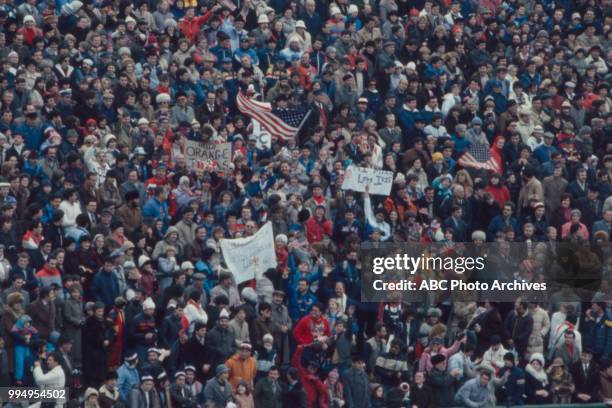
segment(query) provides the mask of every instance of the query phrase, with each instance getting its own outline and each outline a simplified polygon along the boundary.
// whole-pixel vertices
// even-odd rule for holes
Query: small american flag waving
[[[242,113],[260,122],[273,137],[288,140],[294,138],[298,132],[299,128],[290,125],[273,113],[271,105],[268,103],[257,101],[244,95],[241,91],[237,96],[237,106]]]
[[[465,168],[482,169],[498,172],[499,170],[499,166],[495,159],[491,157],[488,145],[483,143],[473,143],[467,151],[459,158],[458,163],[461,166]]]

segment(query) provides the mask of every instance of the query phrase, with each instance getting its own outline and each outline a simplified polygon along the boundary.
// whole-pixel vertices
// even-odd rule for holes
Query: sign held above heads
[[[380,195],[388,195],[390,194],[393,181],[393,172],[368,168],[360,167],[352,165],[348,167],[344,175],[344,179],[342,185],[342,189],[347,190],[351,190],[359,192],[366,192],[366,186],[368,186],[369,194]]]
[[[184,145],[183,152],[187,165],[193,168],[205,170],[218,170],[225,171],[230,168],[231,158],[231,143],[203,143],[195,141],[187,140]]]
[[[237,284],[254,279],[259,279],[267,269],[277,267],[272,226],[271,222],[267,222],[252,236],[244,238],[230,239],[221,239],[220,244],[225,263],[233,274]]]

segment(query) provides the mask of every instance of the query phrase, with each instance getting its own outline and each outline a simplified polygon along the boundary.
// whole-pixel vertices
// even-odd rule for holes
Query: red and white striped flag
[[[491,157],[489,150],[489,146],[483,143],[476,143],[471,145],[469,149],[459,158],[458,163],[461,166],[465,168],[484,169],[496,172],[499,170],[499,166],[493,157]]]
[[[272,112],[272,108],[269,103],[257,101],[247,97],[240,92],[237,94],[237,106],[242,113],[256,120],[271,134],[273,138],[279,138],[283,140],[293,139],[296,135],[299,129],[295,127],[291,126],[286,123]]]

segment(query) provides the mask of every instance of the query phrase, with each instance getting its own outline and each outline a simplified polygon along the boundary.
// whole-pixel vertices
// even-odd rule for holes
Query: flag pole
[[[299,133],[301,129],[312,112],[312,109],[309,109],[309,110],[303,118],[298,127],[295,134],[296,142],[298,141],[297,138]]]
[[[297,133],[298,132],[299,132],[306,121],[312,112],[312,109],[309,109],[309,110],[303,118],[298,127]]]

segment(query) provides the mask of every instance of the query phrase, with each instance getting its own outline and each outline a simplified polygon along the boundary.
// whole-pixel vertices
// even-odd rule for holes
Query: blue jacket
[[[47,179],[47,177],[45,173],[43,173],[42,168],[38,162],[33,166],[31,165],[29,160],[25,160],[22,168],[22,172],[28,174],[33,179],[39,177],[43,179]]]
[[[162,220],[164,224],[164,230],[168,225],[169,219],[168,206],[166,202],[160,202],[156,197],[151,197],[144,205],[142,209],[142,215],[145,221]]]
[[[49,203],[43,207],[42,211],[41,222],[46,225],[50,223],[56,211],[53,206]]]
[[[590,348],[593,352],[596,358],[602,358],[610,356],[612,353],[612,313],[607,309],[603,316],[598,320],[596,315],[592,312],[591,313],[592,320],[585,320],[585,336],[583,337],[585,342],[585,348]]]
[[[451,138],[454,143],[455,143],[455,147],[454,148],[457,153],[460,154],[467,150],[470,146],[471,142],[464,137],[458,137],[454,134]]]
[[[311,15],[306,12],[302,13],[300,17],[301,20],[304,21],[308,31],[312,36],[314,38],[320,34],[323,27],[323,20],[319,14],[316,11]]]
[[[517,236],[519,231],[518,223],[515,218],[511,218],[507,224],[502,215],[498,215],[492,219],[487,229],[487,238],[489,241],[493,241],[497,232],[503,231],[507,226],[511,226]]]
[[[403,132],[404,139],[406,139],[408,134],[411,130],[415,128],[415,124],[416,116],[420,113],[417,111],[410,111],[404,108],[400,108],[397,113],[398,119],[399,124]]]
[[[139,385],[140,381],[140,377],[137,368],[131,367],[126,363],[124,363],[117,369],[118,383],[118,387],[120,394],[121,398],[125,401],[129,401],[129,394],[132,388]]]
[[[317,297],[309,290],[304,294],[299,294],[296,289],[291,292],[291,296],[289,304],[289,313],[292,319],[296,321],[300,319],[308,314],[312,306],[317,303]]]
[[[119,287],[119,283],[116,276],[113,272],[107,272],[100,270],[94,277],[92,283],[91,290],[93,294],[95,301],[100,301],[104,303],[106,307],[112,307],[114,304],[115,298],[121,295]]]
[[[525,392],[525,372],[519,367],[514,366],[510,368],[504,367],[500,371],[499,376],[503,377],[506,371],[510,370],[510,375],[503,387],[504,393],[504,401],[500,401],[498,402],[513,405],[523,405],[523,396]]]
[[[43,135],[42,134],[42,128],[38,126],[31,126],[24,122],[18,126],[14,129],[14,133],[18,133],[23,135],[26,147],[30,150],[38,150],[42,142]]]
[[[552,146],[541,145],[535,149],[533,154],[536,159],[541,163],[545,163],[551,160],[551,154],[559,150],[556,147]]]
[[[533,76],[531,76],[526,72],[520,76],[520,78],[522,85],[523,83],[524,89],[528,89],[532,83],[534,83],[539,87],[540,84],[542,80],[540,74],[536,72]]]
[[[480,382],[480,378],[477,377],[469,380],[460,387],[455,397],[455,402],[462,406],[470,408],[476,408],[482,406],[488,406],[492,401],[494,395],[494,391],[492,383],[489,385],[483,387]]]

